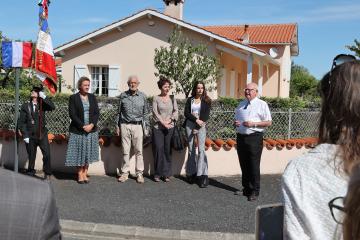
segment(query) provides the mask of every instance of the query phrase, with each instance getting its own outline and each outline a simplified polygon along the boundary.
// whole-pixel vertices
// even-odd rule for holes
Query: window
[[[91,92],[99,96],[108,96],[108,92],[109,74],[109,69],[108,67],[100,66],[92,66],[91,68],[90,66],[91,74]]]

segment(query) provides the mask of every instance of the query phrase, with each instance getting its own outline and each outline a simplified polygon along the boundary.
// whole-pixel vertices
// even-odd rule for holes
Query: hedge
[[[269,104],[270,109],[280,109],[285,110],[291,108],[296,111],[304,109],[310,110],[319,109],[321,101],[320,98],[308,99],[302,99],[298,97],[292,98],[280,98],[260,97],[264,100]],[[225,97],[221,97],[218,99],[213,101],[213,108],[217,109],[221,109],[225,110],[234,109],[242,99],[238,99]],[[5,89],[0,89],[0,102],[10,102],[14,101],[14,96],[15,94],[13,90]],[[67,104],[70,94],[58,93],[52,97],[55,104]],[[97,97],[99,102],[117,104],[117,98],[103,97]],[[24,102],[28,99],[30,94],[28,90],[20,90],[20,102]],[[185,103],[185,99],[178,100],[178,102],[181,106]],[[151,101],[153,97],[149,97],[149,101]]]

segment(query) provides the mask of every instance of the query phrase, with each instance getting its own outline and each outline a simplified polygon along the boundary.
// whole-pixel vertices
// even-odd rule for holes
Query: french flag
[[[2,59],[4,68],[16,68],[14,67],[26,68],[31,67],[32,53],[32,43],[30,42],[19,42],[6,41],[2,42]]]
[[[39,22],[40,28],[37,42],[36,46],[35,63],[35,67],[37,74],[37,76],[50,91],[50,92],[54,94],[57,88],[57,79],[55,61],[53,50],[53,46],[47,19],[48,17],[48,4],[51,2],[48,0],[40,0],[39,5]]]

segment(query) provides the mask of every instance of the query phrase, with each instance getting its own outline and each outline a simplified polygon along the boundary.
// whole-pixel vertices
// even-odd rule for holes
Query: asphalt
[[[116,177],[102,176],[91,176],[89,184],[80,185],[74,180],[74,176],[55,174],[55,178],[51,180],[54,190],[59,211],[60,218],[67,221],[86,222],[94,224],[104,224],[122,226],[133,226],[147,228],[204,232],[239,233],[243,234],[254,233],[255,227],[255,210],[258,205],[280,202],[280,175],[264,175],[261,179],[261,192],[258,201],[249,203],[244,196],[234,195],[234,191],[241,189],[240,177],[218,177],[210,178],[210,187],[201,190],[197,185],[190,185],[181,178],[173,178],[170,183],[161,182],[157,183],[145,177],[145,184],[137,184],[134,178],[124,183],[118,183]]]

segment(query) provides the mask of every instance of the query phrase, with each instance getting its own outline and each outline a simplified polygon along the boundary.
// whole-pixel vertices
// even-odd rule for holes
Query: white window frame
[[[98,96],[108,96],[109,92],[109,66],[105,65],[93,65],[89,66],[90,70],[91,80],[91,91],[92,93],[97,95]],[[98,87],[97,85],[98,93],[96,93],[93,87],[93,85],[97,83],[98,81]],[[98,75],[98,79],[94,79],[94,75],[96,74]],[[107,86],[103,86],[103,82],[107,82]],[[99,72],[97,73],[95,73],[95,69],[98,68]],[[107,74],[107,79],[104,79],[102,78],[106,76]],[[107,70],[107,71],[105,70],[106,68]]]

